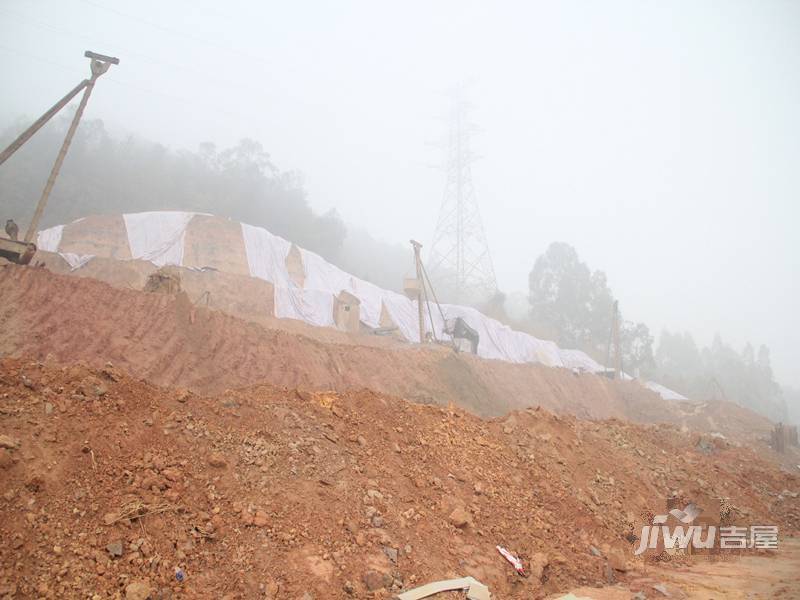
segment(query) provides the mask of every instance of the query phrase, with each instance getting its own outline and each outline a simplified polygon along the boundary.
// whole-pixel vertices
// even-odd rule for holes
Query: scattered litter
[[[510,551],[498,545],[496,548],[501,555],[509,562],[520,575],[525,576],[524,566],[521,560],[513,555]]]
[[[185,574],[183,570],[181,569],[176,569],[175,572],[175,577],[178,582],[183,582],[185,579]]]
[[[463,578],[439,581],[430,583],[399,594],[397,596],[397,600],[419,600],[444,592],[450,591],[465,590],[467,600],[491,600],[491,596],[488,587],[471,577],[465,577]]]

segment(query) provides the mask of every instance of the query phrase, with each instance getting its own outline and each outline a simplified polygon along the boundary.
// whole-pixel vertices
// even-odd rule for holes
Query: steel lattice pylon
[[[447,141],[446,184],[436,227],[427,262],[431,278],[442,296],[457,303],[478,303],[491,298],[497,291],[496,278],[472,182],[471,165],[475,158],[471,150],[470,137],[475,128],[468,118],[469,104],[458,94],[453,101],[450,114],[450,123]]]

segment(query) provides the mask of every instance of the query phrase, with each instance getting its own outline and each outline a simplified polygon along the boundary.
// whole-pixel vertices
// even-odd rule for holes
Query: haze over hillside
[[[800,598],[800,316],[800,167],[800,4],[786,0],[555,1],[249,1],[3,0],[0,8],[0,412],[0,598],[180,598],[344,600],[464,597],[488,599]]]
[[[34,118],[88,72],[82,54],[88,47],[123,59],[99,84],[88,111],[119,138],[128,133],[178,149],[193,149],[210,140],[219,149],[235,146],[242,137],[257,140],[281,171],[300,171],[310,207],[320,216],[335,208],[343,221],[397,247],[413,236],[430,244],[442,191],[441,149],[431,144],[444,135],[448,88],[464,80],[479,130],[472,141],[481,158],[472,168],[500,287],[506,292],[527,291],[527,278],[535,260],[553,240],[571,243],[590,266],[605,271],[626,315],[648,324],[652,333],[691,331],[700,345],[710,345],[716,332],[739,352],[748,342],[768,345],[778,381],[800,386],[793,355],[800,342],[797,221],[800,123],[795,107],[800,96],[799,7],[790,3],[673,3],[659,6],[625,2],[595,7],[577,3],[484,5],[458,2],[409,3],[393,8],[362,3],[296,3],[277,12],[274,5],[142,2],[134,6],[104,0],[5,4],[0,9],[0,73],[8,84],[0,104],[3,125],[20,127],[19,117]]]

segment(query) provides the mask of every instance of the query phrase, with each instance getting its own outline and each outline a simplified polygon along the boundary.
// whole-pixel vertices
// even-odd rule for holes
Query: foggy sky
[[[34,119],[88,73],[84,49],[119,56],[122,62],[99,81],[85,116],[103,119],[111,133],[132,133],[179,149],[210,140],[223,147],[248,136],[261,142],[281,169],[302,171],[312,207],[321,212],[334,206],[346,221],[382,239],[405,244],[411,236],[430,244],[442,193],[441,152],[434,144],[444,133],[448,88],[466,80],[479,130],[472,143],[481,158],[472,168],[499,284],[505,292],[525,291],[532,262],[553,241],[569,241],[592,267],[603,269],[627,319],[644,320],[656,336],[662,328],[691,331],[703,345],[717,332],[740,350],[745,341],[769,344],[778,380],[800,386],[796,356],[800,343],[800,244],[798,240],[800,167],[800,2],[767,0],[703,2],[266,2],[116,2],[112,0],[0,0],[0,127],[23,115]]]

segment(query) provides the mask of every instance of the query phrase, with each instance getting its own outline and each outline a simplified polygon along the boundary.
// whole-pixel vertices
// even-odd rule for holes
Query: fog
[[[245,137],[259,141],[281,169],[301,172],[310,207],[321,214],[335,208],[347,224],[386,242],[405,245],[410,237],[431,243],[444,184],[440,140],[445,132],[449,88],[464,82],[477,128],[472,144],[480,159],[473,166],[475,188],[500,289],[527,293],[528,275],[537,257],[555,240],[570,243],[591,267],[603,270],[627,317],[647,323],[656,337],[661,330],[689,331],[704,345],[718,332],[738,350],[748,342],[769,345],[777,381],[800,387],[795,355],[800,345],[800,245],[795,230],[800,220],[800,4],[788,1],[479,3],[475,2],[171,2],[92,0],[0,1],[0,129],[35,118],[89,73],[84,49],[120,57],[121,62],[98,82],[85,118],[102,120],[114,135],[133,135],[174,148],[196,150],[203,141],[229,148]]]

